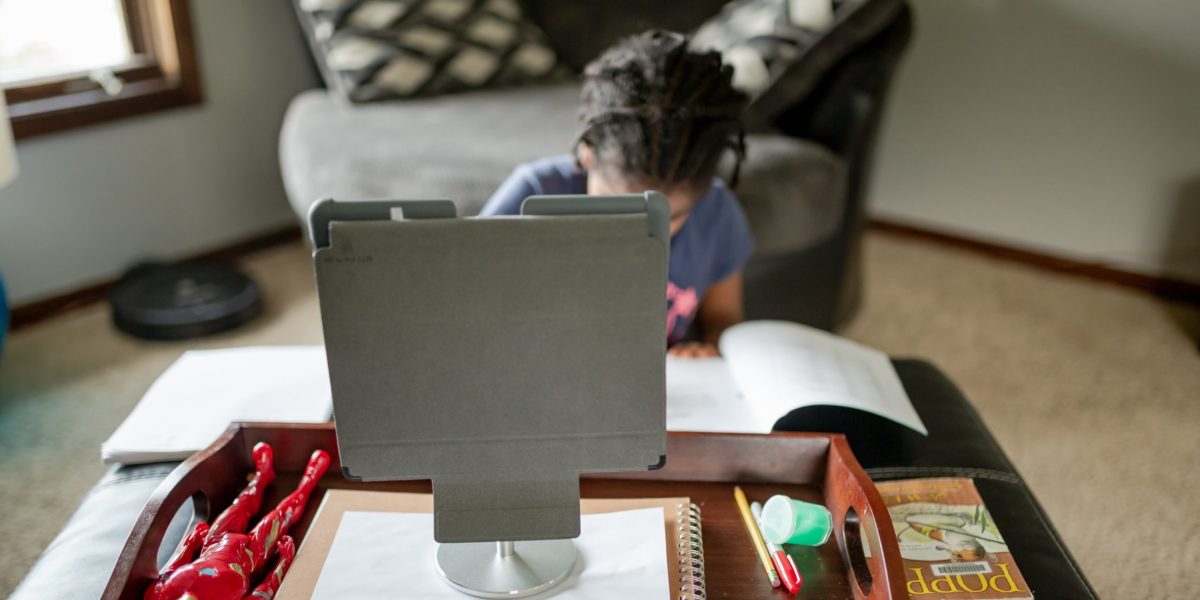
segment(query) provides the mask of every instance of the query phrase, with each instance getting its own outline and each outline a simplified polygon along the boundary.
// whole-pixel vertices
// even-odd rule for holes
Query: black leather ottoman
[[[875,481],[929,477],[968,477],[973,479],[979,492],[1010,548],[1016,562],[1036,599],[1095,599],[1096,594],[1053,527],[1044,511],[972,406],[953,383],[935,365],[919,360],[892,359],[907,392],[929,432],[928,438],[880,417],[852,409],[811,407],[793,411],[775,423],[775,430],[838,432],[846,434],[858,460]]]
[[[1044,512],[974,410],[953,383],[931,364],[918,360],[894,360],[895,366],[930,434],[928,439],[883,419],[849,409],[815,407],[794,411],[775,424],[778,430],[845,432],[862,465],[877,480],[925,477],[971,477],[1008,542],[1019,567],[1037,599],[1096,599],[1094,591],[1057,535]],[[37,600],[99,598],[127,536],[148,497],[176,463],[112,468],[90,492],[58,537],[49,546],[10,600]],[[178,540],[187,520],[178,518],[165,540]],[[174,543],[166,541],[160,554],[170,554]]]

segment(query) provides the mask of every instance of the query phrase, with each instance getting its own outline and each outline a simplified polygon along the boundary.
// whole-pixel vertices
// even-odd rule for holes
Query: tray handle
[[[184,503],[190,500],[195,501],[195,513],[192,524],[199,519],[208,519],[211,506],[225,506],[231,501],[244,481],[239,475],[251,467],[243,460],[239,449],[244,444],[241,426],[233,425],[212,446],[188,458],[160,483],[135,523],[118,559],[116,566],[102,596],[103,600],[141,600],[146,587],[158,577],[157,556],[165,534],[170,523]]]
[[[900,551],[890,515],[875,485],[860,467],[844,437],[836,436],[831,439],[825,482],[827,504],[833,516],[834,535],[850,574],[855,599],[879,600],[904,599],[908,597]],[[870,556],[865,555],[864,548],[869,548]]]

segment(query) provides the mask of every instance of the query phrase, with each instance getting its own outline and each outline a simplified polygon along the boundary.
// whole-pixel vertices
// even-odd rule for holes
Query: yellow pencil
[[[761,563],[772,587],[780,587],[780,580],[772,563],[766,546],[743,491],[739,486],[735,486],[734,492],[735,500],[742,517],[748,533],[752,540]]]

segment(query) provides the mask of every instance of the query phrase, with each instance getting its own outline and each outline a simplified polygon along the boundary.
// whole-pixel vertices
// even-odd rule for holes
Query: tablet
[[[512,218],[456,218],[453,204],[445,200],[319,201],[310,212],[314,260],[341,462],[345,477],[365,481],[432,479],[435,505],[435,539],[446,542],[571,538],[579,534],[579,473],[646,470],[665,463],[665,292],[669,246],[669,207],[660,193],[640,195],[531,197],[523,204],[523,216]]]

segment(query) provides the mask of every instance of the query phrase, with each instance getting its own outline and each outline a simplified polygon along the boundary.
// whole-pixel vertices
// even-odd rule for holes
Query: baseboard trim
[[[996,243],[883,218],[873,217],[869,221],[869,226],[873,230],[910,238],[919,239],[992,257],[1028,265],[1062,274],[1077,276],[1144,291],[1161,298],[1200,305],[1200,284],[1167,277],[1148,275],[1113,267],[1105,263],[1081,261]]]
[[[1083,277],[1148,292],[1158,297],[1200,305],[1200,284],[1164,277],[1157,277],[1115,268],[1102,263],[1090,263],[981,240],[873,216],[869,222],[870,229],[895,235],[928,241],[1059,273]],[[104,300],[115,279],[110,279],[69,292],[13,307],[10,316],[10,330],[16,331],[42,321]],[[301,229],[297,226],[288,226],[184,258],[177,262],[204,261],[234,261],[248,254],[301,239]]]
[[[13,307],[10,316],[10,330],[16,331],[42,321],[104,300],[110,288],[116,283],[117,279],[109,279],[68,292]],[[233,261],[251,253],[301,239],[301,230],[298,226],[290,225],[207,251],[183,258],[175,262],[212,261]]]

